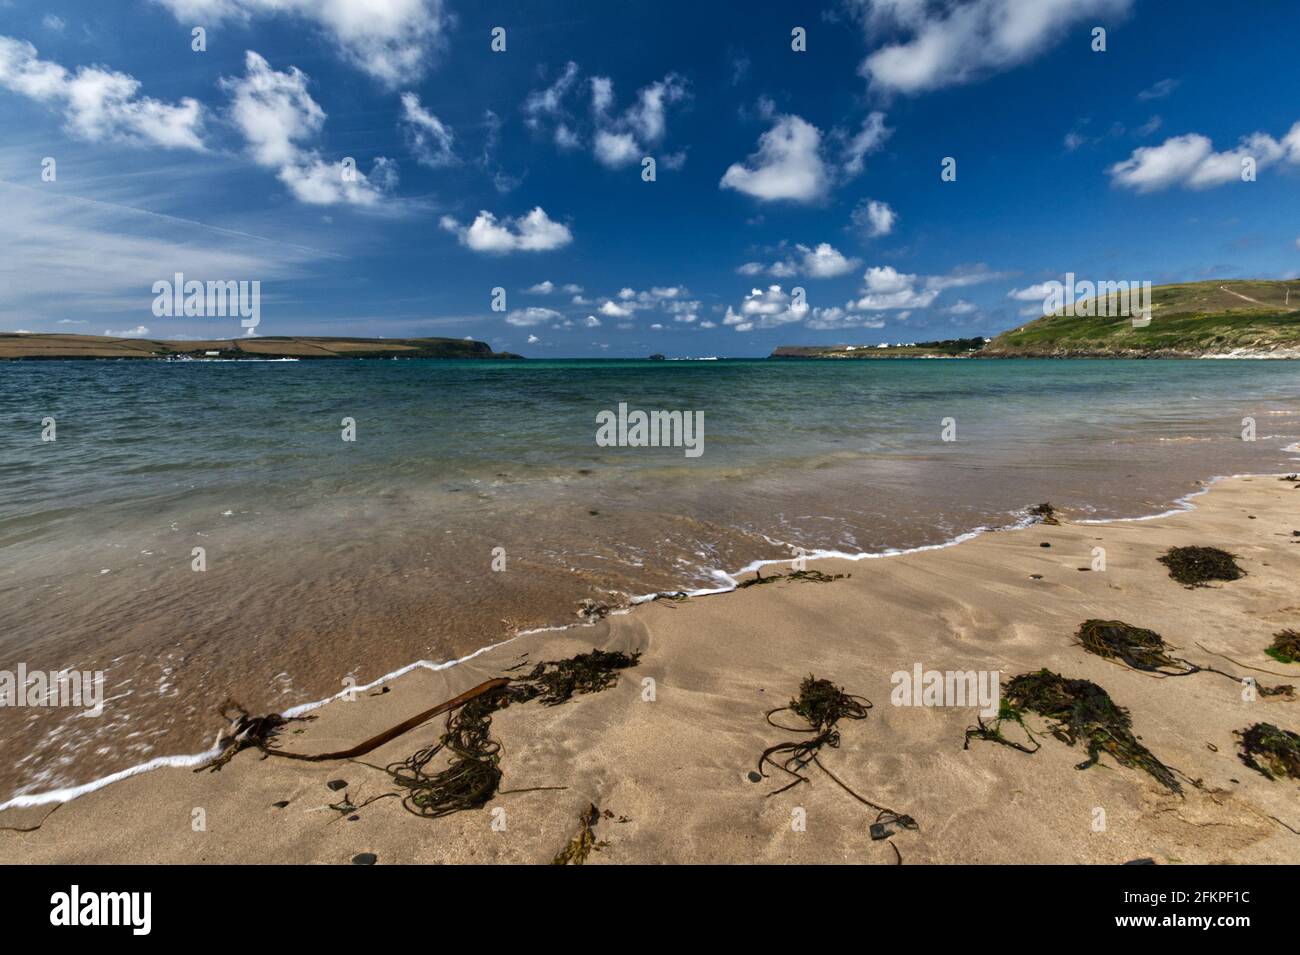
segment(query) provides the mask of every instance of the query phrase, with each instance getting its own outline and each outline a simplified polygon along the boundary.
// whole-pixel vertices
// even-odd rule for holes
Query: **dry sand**
[[[504,790],[565,786],[559,790],[499,794],[487,808],[429,821],[407,813],[396,799],[380,799],[351,822],[325,807],[339,798],[325,783],[342,778],[354,803],[391,789],[384,773],[354,762],[299,763],[243,752],[217,774],[172,767],[124,780],[59,807],[35,833],[0,832],[0,862],[347,862],[357,853],[374,852],[380,863],[548,862],[575,832],[580,811],[591,802],[628,821],[602,820],[595,834],[608,843],[589,862],[896,862],[893,848],[867,834],[875,815],[815,770],[810,782],[768,798],[785,779],[748,780],[762,750],[791,736],[766,725],[764,713],[787,702],[807,673],[827,678],[875,702],[867,720],[842,723],[842,746],[822,752],[825,765],[858,792],[916,818],[921,829],[891,839],[906,863],[1114,863],[1147,856],[1160,863],[1298,863],[1300,856],[1300,831],[1300,789],[1294,781],[1271,781],[1240,763],[1233,732],[1261,720],[1300,732],[1300,702],[1243,699],[1238,685],[1209,673],[1162,681],[1084,653],[1071,639],[1084,618],[1116,618],[1158,631],[1193,661],[1251,674],[1206,650],[1293,678],[1256,674],[1263,684],[1300,683],[1300,665],[1282,665],[1262,653],[1278,629],[1300,626],[1300,488],[1272,476],[1222,480],[1189,511],[1145,521],[1047,526],[992,533],[947,549],[862,561],[820,561],[817,570],[853,575],[829,584],[788,581],[677,603],[658,601],[588,627],[528,636],[442,672],[419,670],[393,681],[390,691],[332,703],[283,744],[304,752],[343,749],[501,672],[526,652],[531,660],[557,659],[596,647],[644,651],[639,667],[624,672],[617,687],[552,708],[518,704],[494,716],[493,733],[503,743]],[[1004,677],[1043,667],[1097,682],[1132,713],[1135,731],[1159,759],[1204,783],[1180,799],[1137,770],[1118,767],[1108,756],[1087,771],[1074,769],[1086,754],[1049,737],[1032,757],[985,741],[961,747],[974,709],[892,706],[890,676],[918,664],[937,670],[1000,670]],[[1237,554],[1248,577],[1189,591],[1171,580],[1156,558],[1172,545],[1221,546]],[[383,766],[429,744],[442,728],[440,718],[382,747],[365,760]],[[45,807],[6,811],[0,825],[31,825],[49,810]],[[1107,570],[1086,573],[1097,545],[1106,549]],[[807,813],[804,832],[791,826],[797,808]],[[646,678],[654,680],[654,701],[643,700]],[[1095,831],[1096,809],[1105,810],[1105,831]]]

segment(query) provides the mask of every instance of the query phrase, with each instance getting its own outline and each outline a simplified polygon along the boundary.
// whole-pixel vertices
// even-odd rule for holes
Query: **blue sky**
[[[1300,91],[1292,3],[1260,0],[1246,17],[1212,0],[859,0],[823,4],[414,0],[120,0],[112,3],[0,1],[0,329],[127,334],[158,338],[239,336],[237,319],[154,317],[152,283],[181,271],[188,279],[261,281],[261,334],[474,337],[529,356],[764,355],[777,344],[898,342],[988,334],[1022,323],[1041,302],[1034,287],[1070,272],[1090,280],[1168,281],[1300,275]],[[943,158],[956,158],[956,181],[940,179]],[[504,53],[490,49],[494,26],[506,30]],[[806,30],[806,52],[791,50],[793,28]],[[642,158],[655,158],[655,182],[642,181]],[[192,28],[205,29],[206,51],[192,50]],[[1104,53],[1092,50],[1094,27],[1106,29]],[[1255,181],[1241,181],[1242,159],[1256,163]],[[496,287],[505,289],[505,311],[490,308]],[[42,179],[44,159],[54,159],[55,180]]]

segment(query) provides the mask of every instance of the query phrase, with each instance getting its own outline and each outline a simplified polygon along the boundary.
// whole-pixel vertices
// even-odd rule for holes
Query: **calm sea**
[[[1013,525],[1026,507],[1048,499],[1071,516],[1115,517],[1157,513],[1216,474],[1295,470],[1295,455],[1282,449],[1300,439],[1300,363],[1209,361],[575,361],[463,362],[362,360],[317,362],[0,362],[0,670],[103,670],[107,703],[99,718],[60,708],[0,707],[0,799],[78,784],[156,757],[204,749],[219,726],[216,707],[231,696],[253,711],[280,710],[337,692],[348,677],[364,683],[416,659],[454,659],[522,628],[572,622],[583,599],[613,606],[650,591],[716,587],[751,560],[791,558],[797,551],[876,551],[939,543],[975,529]],[[689,458],[680,447],[602,447],[596,443],[597,415],[624,402],[632,409],[703,412],[703,454]],[[54,418],[56,441],[42,441],[45,418]],[[1243,441],[1244,418],[1253,418],[1256,441]]]

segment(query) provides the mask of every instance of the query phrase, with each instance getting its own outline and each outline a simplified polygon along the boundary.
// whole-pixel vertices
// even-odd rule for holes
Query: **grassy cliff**
[[[1158,286],[1151,290],[1152,320],[1144,327],[1136,327],[1127,315],[1094,316],[1049,314],[999,335],[980,352],[981,357],[1195,357],[1210,356],[1300,358],[1300,281],[1218,280]]]

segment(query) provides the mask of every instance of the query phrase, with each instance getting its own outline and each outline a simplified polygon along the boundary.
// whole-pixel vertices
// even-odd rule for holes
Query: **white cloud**
[[[1044,282],[1017,289],[1013,289],[1008,292],[1007,297],[1019,301],[1043,301],[1052,291],[1054,287],[1051,283]]]
[[[595,139],[594,153],[597,160],[608,167],[615,168],[635,163],[641,156],[641,150],[634,136],[630,133],[612,133],[602,130],[597,132]]]
[[[871,113],[864,119],[860,131],[845,144],[843,167],[846,174],[854,177],[862,172],[864,165],[864,157],[879,150],[893,131],[884,124],[885,114],[877,111]]]
[[[544,118],[563,115],[563,100],[576,81],[579,69],[575,62],[569,60],[564,70],[552,85],[543,90],[529,93],[522,108],[526,116],[525,123],[532,129],[539,128]]]
[[[106,328],[103,334],[108,337],[125,338],[141,338],[149,334],[149,328],[143,325],[140,325],[130,329],[116,331]]]
[[[1157,82],[1150,87],[1140,92],[1137,98],[1142,101],[1149,101],[1164,98],[1168,96],[1176,89],[1179,84],[1178,80],[1170,78],[1166,78]]]
[[[881,328],[886,324],[882,314],[870,315],[849,312],[837,306],[827,308],[813,308],[811,317],[805,323],[808,328],[816,330],[836,330],[856,328]]]
[[[325,206],[342,202],[366,206],[375,204],[396,179],[396,170],[391,161],[380,156],[373,165],[370,177],[353,167],[326,162],[316,149],[304,144],[319,135],[327,115],[307,91],[308,76],[292,65],[285,73],[272,69],[266,59],[250,49],[245,55],[245,76],[221,78],[220,85],[231,96],[230,119],[246,139],[251,157],[261,166],[277,169],[277,176],[301,202]]]
[[[861,233],[869,238],[876,238],[890,234],[898,218],[896,213],[886,202],[875,200],[864,200],[852,212],[852,222]]]
[[[61,110],[69,133],[77,138],[92,142],[113,141],[203,151],[204,112],[199,101],[187,97],[172,105],[138,93],[142,84],[130,75],[97,67],[80,67],[74,74],[52,61],[40,59],[34,46],[28,42],[0,35],[0,86],[41,103]]]
[[[850,308],[855,311],[890,311],[929,308],[943,291],[985,283],[1005,277],[1005,273],[994,272],[982,265],[958,268],[944,275],[920,276],[908,273],[901,273],[891,266],[869,268],[864,275],[864,287],[860,298],[850,303]]]
[[[258,17],[295,16],[314,22],[334,43],[348,62],[391,88],[420,79],[430,67],[434,53],[442,47],[452,17],[441,0],[155,0],[170,10],[182,25],[201,24],[209,27],[226,19],[246,23]]]
[[[529,334],[527,340],[527,344],[535,344],[541,341],[537,336],[533,334]]]
[[[53,14],[46,14],[42,19],[42,25],[48,30],[55,32],[62,32],[66,26],[66,21],[62,18]]]
[[[964,300],[960,300],[945,310],[949,314],[956,316],[966,315],[977,311],[977,306]]]
[[[1241,180],[1244,159],[1253,159],[1258,171],[1281,161],[1300,165],[1300,121],[1279,142],[1267,133],[1256,132],[1244,137],[1234,149],[1217,153],[1210,139],[1196,132],[1168,139],[1162,145],[1137,148],[1128,159],[1113,165],[1107,170],[1114,184],[1142,192],[1157,191],[1176,186],[1192,189],[1203,189]]]
[[[859,259],[846,257],[828,243],[820,243],[814,248],[799,243],[794,247],[799,256],[778,261],[767,267],[766,271],[774,277],[787,278],[803,275],[813,278],[832,278],[847,274],[862,265]],[[756,274],[764,270],[760,263],[747,263],[737,270],[742,274]]]
[[[540,205],[521,217],[507,218],[499,222],[493,213],[481,210],[470,226],[464,227],[452,216],[444,216],[440,221],[441,228],[456,234],[461,243],[474,251],[493,253],[507,253],[515,251],[550,251],[568,245],[572,240],[572,234],[568,227],[549,218]]]
[[[593,328],[600,327],[602,323],[598,318],[593,315],[588,315],[583,321],[584,325],[589,328]]]
[[[1074,24],[1127,14],[1133,0],[959,0],[935,5],[918,0],[858,0],[870,33],[899,33],[906,38],[880,46],[863,61],[860,70],[875,90],[911,94],[967,83],[1020,64],[1053,47]]]
[[[418,95],[412,92],[404,92],[401,97],[403,112],[401,123],[409,145],[418,162],[430,168],[439,168],[451,165],[457,161],[454,152],[454,135],[451,129],[435,116],[422,107]]]
[[[735,163],[726,170],[720,182],[720,187],[734,189],[764,201],[783,200],[810,202],[822,197],[830,186],[831,173],[821,156],[821,133],[816,127],[796,115],[787,115],[779,118],[773,127],[760,137],[757,151],[744,163]]]
[[[552,309],[531,306],[524,309],[512,310],[506,316],[505,320],[508,324],[520,327],[530,327],[544,324],[550,321],[563,320],[562,314]]]
[[[611,300],[608,300],[600,306],[599,310],[604,316],[615,318],[626,318],[632,316],[635,311],[635,307],[619,305]]]
[[[545,280],[526,289],[525,291],[532,294],[543,295],[551,295],[555,290],[556,286],[549,280]]]
[[[5,227],[0,230],[0,278],[6,317],[42,328],[88,323],[129,329],[151,314],[152,283],[180,272],[202,280],[261,279],[265,284],[300,277],[331,254],[292,242],[266,238],[121,204],[67,195],[41,186],[27,188],[0,181],[0,201]],[[135,203],[152,204],[159,201],[156,176],[147,172],[138,176],[113,176],[112,196]],[[178,170],[177,189],[184,193],[199,193],[208,179],[200,173],[191,177]],[[211,325],[214,336],[239,334],[238,320],[218,320]],[[94,192],[93,177],[81,186]]]
[[[784,292],[780,285],[771,285],[765,290],[755,288],[743,299],[737,311],[728,306],[723,321],[724,325],[733,327],[738,332],[747,332],[756,328],[765,329],[802,321],[812,312],[806,301],[795,305],[790,294]]]

